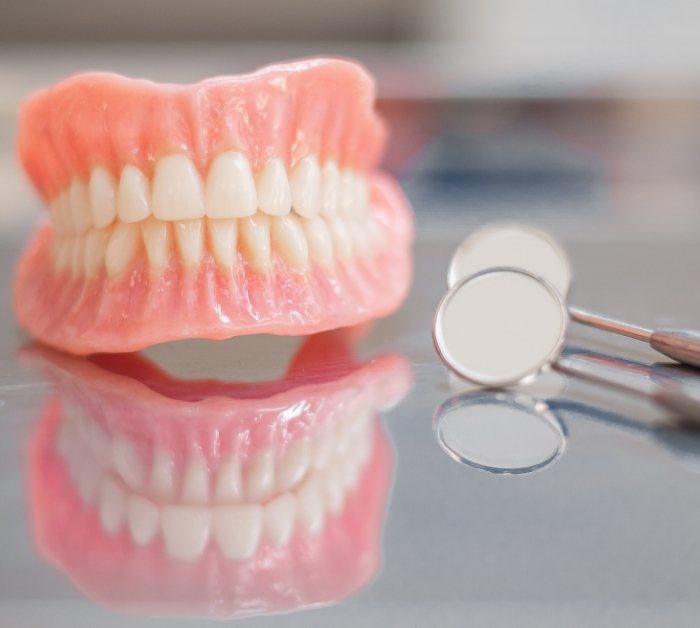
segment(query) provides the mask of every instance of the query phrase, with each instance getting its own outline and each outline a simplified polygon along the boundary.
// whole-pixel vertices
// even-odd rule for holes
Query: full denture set
[[[20,119],[19,151],[26,171],[50,207],[50,223],[40,229],[19,264],[14,303],[19,321],[40,340],[75,353],[133,351],[161,341],[189,337],[222,338],[251,333],[306,334],[352,324],[393,311],[403,298],[409,283],[412,224],[407,204],[393,180],[376,170],[384,142],[384,128],[373,110],[374,91],[371,79],[357,64],[336,60],[311,60],[266,68],[250,75],[212,79],[192,86],[163,85],[106,74],[81,74],[32,97],[24,106]]]

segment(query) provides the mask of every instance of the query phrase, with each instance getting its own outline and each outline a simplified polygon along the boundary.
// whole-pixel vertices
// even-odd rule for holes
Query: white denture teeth
[[[232,560],[242,561],[251,558],[257,550],[262,530],[263,516],[262,506],[256,504],[244,504],[225,507],[218,507],[214,510],[213,523],[214,536],[223,555]]]
[[[306,271],[312,263],[328,269],[337,261],[345,263],[357,255],[369,256],[379,243],[379,225],[370,210],[366,177],[347,168],[341,170],[333,159],[320,164],[316,155],[310,154],[297,161],[288,173],[283,161],[277,158],[267,160],[255,177],[247,157],[242,152],[228,151],[218,155],[211,163],[204,181],[190,158],[179,153],[165,156],[155,162],[152,181],[134,164],[125,164],[116,180],[108,168],[98,165],[92,169],[86,183],[76,177],[52,201],[51,219],[55,230],[53,253],[56,270],[80,277],[95,278],[103,267],[111,279],[127,270],[141,247],[151,271],[162,273],[173,257],[187,269],[198,269],[206,253],[221,267],[232,269],[238,264],[239,254],[255,272],[270,272],[274,255],[289,268]]]

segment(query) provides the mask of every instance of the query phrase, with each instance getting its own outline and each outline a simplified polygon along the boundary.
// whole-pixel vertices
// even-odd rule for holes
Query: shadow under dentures
[[[284,377],[270,382],[178,381],[141,356],[128,355],[75,358],[33,345],[22,352],[23,358],[55,383],[56,391],[44,408],[33,437],[30,460],[30,495],[36,543],[41,553],[65,573],[85,595],[94,600],[130,613],[220,616],[286,611],[337,601],[367,583],[379,568],[381,532],[394,456],[377,418],[379,411],[401,400],[411,383],[410,367],[401,356],[384,355],[365,364],[354,363],[347,349],[345,330],[311,337],[300,347]]]

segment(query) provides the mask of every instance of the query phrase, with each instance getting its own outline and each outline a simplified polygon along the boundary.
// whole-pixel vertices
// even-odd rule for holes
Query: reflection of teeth
[[[150,501],[139,495],[134,494],[129,496],[126,506],[126,513],[129,529],[134,542],[140,545],[146,545],[154,538],[158,530],[159,524],[159,512],[157,507]]]
[[[262,526],[262,509],[260,505],[249,504],[215,508],[214,514],[214,535],[223,554],[231,560],[244,560],[251,557],[256,551],[260,537]]]
[[[139,456],[129,441],[121,436],[117,436],[112,443],[112,463],[114,468],[128,486],[135,490],[139,490],[143,487],[145,472]]]
[[[271,159],[266,164],[258,177],[256,187],[257,191],[258,207],[264,212],[273,216],[282,216],[288,214],[291,208],[291,194],[286,170],[281,160],[277,159]]]
[[[296,497],[291,493],[287,492],[280,495],[272,500],[264,507],[263,518],[263,526],[267,537],[273,545],[280,547],[287,544],[291,536],[295,522],[297,503]]]
[[[182,502],[190,504],[206,504],[209,500],[209,471],[206,462],[200,455],[190,458],[184,474],[182,493]]]
[[[161,449],[156,449],[154,453],[151,472],[150,483],[150,489],[155,497],[163,501],[171,499],[175,493],[175,464],[173,458],[168,452]]]
[[[283,456],[277,464],[276,475],[276,488],[278,492],[283,492],[291,488],[297,484],[306,473],[309,466],[311,451],[309,439],[303,438],[288,445]]]
[[[104,168],[99,166],[94,168],[91,174],[89,184],[89,195],[92,214],[92,221],[96,227],[100,228],[110,226],[116,217],[116,183],[111,173]]]
[[[323,489],[317,476],[311,474],[297,490],[298,518],[309,534],[314,535],[319,533],[323,525],[324,517],[324,510]]]
[[[288,215],[271,221],[271,241],[273,246],[277,250],[284,261],[291,267],[299,269],[306,269],[308,262],[308,248],[306,239],[298,218],[292,215]]]
[[[228,152],[220,155],[214,160],[208,174],[205,200],[207,217],[216,218],[233,218],[244,217],[254,214],[257,208],[257,195],[253,175],[248,161],[242,153]]]
[[[123,490],[113,481],[108,477],[103,480],[100,488],[99,503],[99,509],[100,519],[103,529],[109,533],[116,533],[123,523],[125,514],[125,503],[126,499]]]
[[[122,171],[117,192],[117,213],[120,221],[127,223],[136,222],[147,218],[150,214],[148,181],[143,173],[136,167],[132,165],[126,165]]]
[[[205,507],[191,506],[175,506],[171,505],[163,508],[162,515],[162,529],[166,547],[171,557],[180,560],[194,560],[202,553],[209,539],[211,524],[211,510]]]
[[[241,467],[239,461],[234,457],[223,462],[219,467],[216,480],[215,491],[215,499],[218,503],[231,502],[236,502],[240,500],[242,496],[242,480]]]
[[[312,218],[316,216],[320,210],[321,194],[321,172],[317,158],[313,155],[309,155],[298,162],[293,169],[290,178],[290,182],[292,205],[296,213],[307,218]]]
[[[271,495],[274,489],[274,453],[271,449],[257,453],[247,471],[246,492],[245,490],[246,498],[252,501],[263,501]]]
[[[205,213],[201,178],[191,160],[183,154],[172,154],[164,157],[157,161],[153,182],[153,215],[160,220],[190,220],[203,217]]]

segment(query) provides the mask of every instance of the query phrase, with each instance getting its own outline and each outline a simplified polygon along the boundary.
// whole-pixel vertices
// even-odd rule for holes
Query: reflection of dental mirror
[[[523,269],[548,281],[565,299],[571,280],[571,268],[566,254],[553,238],[544,232],[529,226],[512,224],[501,225],[497,224],[485,227],[467,237],[454,253],[448,271],[447,282],[450,289],[462,279],[489,268],[504,266]],[[572,320],[586,325],[646,342],[657,351],[679,362],[700,368],[700,332],[686,329],[655,330],[631,324],[570,305],[567,309]]]
[[[568,320],[561,296],[550,284],[526,271],[512,268],[496,268],[481,272],[462,280],[447,292],[439,304],[434,321],[433,336],[436,349],[442,361],[460,377],[487,388],[508,386],[531,379],[548,366],[564,374],[646,397],[696,423],[700,420],[700,394],[688,386],[672,382],[649,389],[632,383],[611,380],[583,358],[559,357]]]
[[[554,462],[565,449],[565,435],[562,426],[546,404],[524,395],[514,395],[506,393],[480,392],[460,395],[451,398],[438,408],[433,423],[436,437],[443,450],[454,459],[469,466],[495,473],[521,474],[544,468]]]

